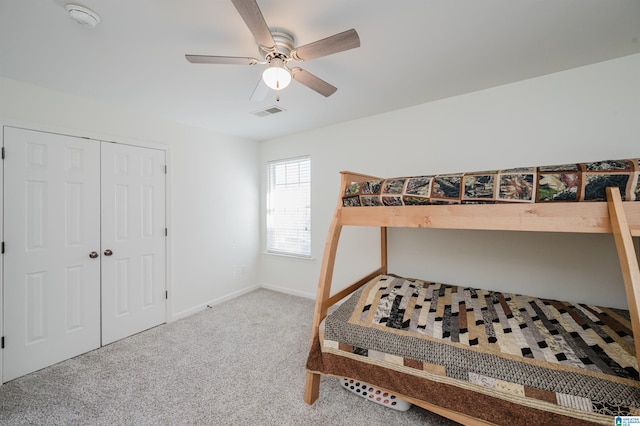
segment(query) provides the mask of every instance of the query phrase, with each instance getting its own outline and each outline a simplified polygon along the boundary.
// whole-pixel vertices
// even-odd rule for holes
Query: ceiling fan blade
[[[332,95],[337,89],[337,88],[312,74],[298,67],[296,67],[291,69],[291,73],[293,78],[297,81],[315,91],[326,97]]]
[[[257,59],[248,57],[241,57],[219,56],[197,55],[191,55],[187,54],[185,56],[188,61],[192,63],[215,64],[221,64],[244,65],[254,65],[260,62]]]
[[[269,92],[270,89],[266,84],[262,78],[260,78],[250,98],[251,103],[252,102],[259,102],[264,100]]]
[[[324,56],[359,47],[360,45],[360,39],[355,29],[351,29],[300,47],[298,47],[291,52],[292,59],[304,61]]]
[[[263,16],[255,0],[231,0],[237,10],[241,16],[245,23],[252,33],[257,43],[268,51],[275,49],[275,42]]]

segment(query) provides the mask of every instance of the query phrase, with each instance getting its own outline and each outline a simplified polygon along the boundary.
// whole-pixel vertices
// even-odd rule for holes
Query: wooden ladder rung
[[[632,236],[635,237],[640,237],[640,227],[630,227],[630,231]]]

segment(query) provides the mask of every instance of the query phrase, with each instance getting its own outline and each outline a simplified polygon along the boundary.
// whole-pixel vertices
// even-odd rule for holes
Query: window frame
[[[279,159],[268,161],[266,165],[267,180],[266,185],[265,232],[265,253],[273,255],[291,257],[302,259],[312,259],[311,209],[311,155],[303,155],[303,156]],[[286,201],[290,203],[292,194],[294,199],[298,197],[304,197],[303,201],[288,206],[276,205],[278,196],[285,196]],[[302,209],[302,212],[294,212],[292,217],[288,217],[287,208]],[[288,176],[288,169],[291,165],[296,168],[295,177]],[[285,175],[278,174],[277,167],[284,168],[279,172]],[[287,236],[294,241],[286,242]],[[279,221],[280,226],[272,224]],[[299,225],[290,225],[291,221]],[[284,177],[284,181],[277,181]],[[277,210],[281,210],[278,215]]]

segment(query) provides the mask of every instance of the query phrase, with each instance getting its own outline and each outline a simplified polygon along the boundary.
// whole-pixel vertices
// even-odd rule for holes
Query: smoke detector
[[[71,17],[73,19],[78,23],[87,27],[94,28],[100,21],[100,17],[94,12],[84,7],[78,5],[70,4],[66,4],[65,8]]]

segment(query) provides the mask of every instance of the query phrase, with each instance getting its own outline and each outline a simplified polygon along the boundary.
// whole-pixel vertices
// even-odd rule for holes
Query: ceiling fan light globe
[[[291,75],[287,69],[278,67],[269,67],[264,71],[262,76],[263,80],[268,87],[275,90],[279,90],[283,89],[287,87],[291,81]]]

